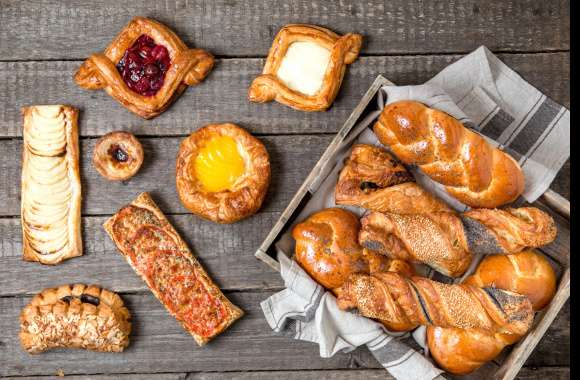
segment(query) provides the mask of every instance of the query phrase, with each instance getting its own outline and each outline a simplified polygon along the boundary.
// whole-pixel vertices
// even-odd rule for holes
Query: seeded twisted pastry
[[[460,215],[448,212],[438,212],[420,215],[402,215],[387,213],[370,212],[361,219],[361,229],[359,235],[359,243],[364,247],[394,258],[426,264],[448,276],[457,277],[463,274],[471,262],[473,254],[505,254],[516,253],[528,247],[538,247],[549,243],[555,239],[557,231],[553,218],[536,208],[528,207],[521,208],[501,210],[497,209],[479,209],[471,210]]]
[[[338,208],[329,208],[315,213],[293,228],[292,235],[296,242],[295,253],[295,259],[299,264],[309,275],[323,286],[337,294],[337,290],[352,273],[369,273],[392,270],[410,275],[414,274],[413,266],[401,260],[391,260],[384,256],[362,248],[357,241],[360,224],[358,218],[352,213],[346,210]]]
[[[384,149],[376,146],[364,144],[357,144],[352,149],[351,154],[340,174],[335,191],[335,202],[340,205],[353,205],[374,211],[389,212],[400,214],[408,214],[425,213],[439,211],[452,211],[444,203],[416,184],[413,176],[406,168]]]
[[[554,296],[556,288],[556,276],[550,264],[544,256],[532,251],[525,251],[516,254],[487,256],[480,264],[474,274],[466,279],[464,283],[479,287],[490,286],[519,293],[529,298],[535,311],[540,310],[546,306]],[[430,353],[440,367],[453,374],[468,374],[498,356],[505,347],[518,341],[523,336],[514,334],[488,333],[473,329],[447,328],[428,326],[427,331],[427,341]]]
[[[405,277],[393,272],[384,272],[370,275],[360,274],[353,274],[342,286],[338,300],[339,308],[344,309],[357,308],[362,315],[376,319],[388,325],[429,325],[443,327],[453,327],[477,329],[491,333],[495,332],[517,334],[525,334],[531,326],[533,319],[533,311],[531,303],[528,298],[515,293],[494,288],[480,288],[468,285],[448,285],[420,277]]]
[[[492,208],[514,201],[524,190],[524,175],[517,162],[509,155],[487,143],[482,136],[464,127],[458,120],[447,114],[414,101],[399,101],[386,106],[374,127],[374,131],[381,143],[387,145],[394,154],[406,164],[414,164],[435,181],[443,184],[451,195],[471,207]]]
[[[115,352],[123,351],[129,344],[129,335],[131,330],[130,315],[121,298],[117,294],[93,285],[74,284],[47,289],[36,295],[32,300],[22,311],[20,317],[20,339],[22,347],[31,354],[39,353],[54,348],[82,348],[96,351]]]

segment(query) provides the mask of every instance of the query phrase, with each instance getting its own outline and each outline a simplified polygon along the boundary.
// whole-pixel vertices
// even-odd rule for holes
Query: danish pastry
[[[362,43],[362,35],[350,33],[342,36],[322,27],[310,25],[291,24],[282,28],[275,38],[266,61],[262,74],[255,79],[250,86],[248,94],[250,101],[262,103],[274,100],[296,109],[306,111],[323,111],[329,108],[339,91],[346,69],[346,65],[353,63],[358,56]]]
[[[20,341],[23,349],[32,354],[38,353],[55,348],[81,348],[95,351],[114,352],[122,352],[129,344],[129,337],[131,330],[130,314],[119,295],[115,293],[94,285],[73,284],[47,289],[36,295],[32,300],[22,311],[20,317]]]
[[[206,219],[219,223],[232,223],[254,214],[260,207],[265,197],[270,180],[270,165],[268,153],[261,142],[239,126],[232,124],[213,124],[205,126],[182,141],[177,158],[176,171],[177,190],[182,203],[193,213]]]
[[[131,111],[146,119],[153,118],[161,113],[189,86],[196,85],[203,81],[212,69],[214,64],[214,57],[209,53],[200,49],[189,49],[174,32],[159,22],[143,17],[135,17],[120,33],[106,49],[103,53],[92,54],[82,65],[74,76],[75,81],[80,87],[91,90],[102,89]]]
[[[23,233],[23,259],[27,261],[35,261],[45,264],[56,264],[66,259],[82,255],[82,244],[80,227],[81,217],[81,190],[79,166],[78,128],[77,123],[78,111],[72,107],[60,105],[32,106],[23,108],[24,115],[22,168],[21,221]]]
[[[135,136],[127,132],[118,131],[116,132],[111,132],[103,136],[97,141],[93,154],[93,163],[97,171],[104,177],[110,180],[125,180],[135,175],[140,168],[143,162],[143,149],[140,143]]]
[[[175,317],[193,337],[199,345],[203,345],[222,332],[243,315],[242,311],[228,300],[210,278],[192,254],[185,243],[147,193],[142,193],[133,202],[122,209],[105,222],[104,227],[109,235],[129,264],[142,279],[171,315]]]
[[[335,202],[340,205],[352,205],[375,211],[402,214],[416,214],[443,211],[452,211],[449,207],[415,183],[415,179],[407,169],[385,150],[376,146],[364,144],[356,144],[352,149],[351,154],[340,174],[335,191]]]

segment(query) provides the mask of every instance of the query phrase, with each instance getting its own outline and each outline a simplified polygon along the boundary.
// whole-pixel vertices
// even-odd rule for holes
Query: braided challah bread
[[[399,101],[385,107],[374,127],[374,131],[381,143],[387,146],[404,163],[417,165],[421,170],[435,181],[444,185],[450,194],[465,204],[473,207],[492,208],[514,201],[524,190],[524,175],[518,164],[512,157],[500,150],[491,146],[482,136],[464,127],[459,121],[447,114],[414,101]]]

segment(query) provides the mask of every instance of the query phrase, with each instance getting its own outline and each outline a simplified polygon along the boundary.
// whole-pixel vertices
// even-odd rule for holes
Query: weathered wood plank
[[[153,4],[144,0],[121,3],[113,0],[81,1],[3,1],[0,22],[0,38],[3,42],[2,60],[59,59],[73,59],[84,58],[93,52],[102,50],[132,17],[138,15],[153,17],[173,28],[188,45],[204,48],[219,56],[265,56],[276,32],[287,23],[312,23],[326,26],[340,33],[357,32],[366,36],[364,54],[454,52],[466,52],[484,43],[494,50],[521,51],[565,50],[570,48],[570,20],[569,1],[565,0],[539,2],[532,0],[525,0],[515,3],[498,0],[488,1],[483,4],[475,0],[456,2],[430,2],[401,0],[384,2],[347,2],[298,0],[273,2],[268,0],[254,1],[192,1],[170,0]]]
[[[143,191],[150,191],[163,211],[167,213],[187,213],[179,201],[175,185],[175,161],[182,138],[171,138],[140,138],[145,154],[145,162],[137,175],[126,182],[114,182],[108,181],[99,175],[92,165],[92,153],[96,139],[85,139],[81,141],[81,173],[83,197],[82,215],[109,215],[115,213],[119,208],[128,203]],[[332,135],[318,135],[316,136],[267,136],[261,138],[270,154],[272,166],[272,181],[262,211],[271,212],[283,210],[331,140]],[[20,160],[22,140],[0,140],[0,157],[6,158],[0,161],[0,202],[3,206],[0,211],[0,215],[20,215]]]
[[[294,341],[288,336],[274,336],[265,321],[258,303],[272,293],[232,293],[227,296],[245,311],[246,315],[225,333],[203,348],[198,347],[194,341],[166,311],[151,294],[122,295],[133,316],[133,329],[131,346],[124,352],[119,354],[89,352],[82,350],[57,350],[33,356],[21,351],[18,340],[18,316],[21,308],[31,299],[18,297],[0,298],[0,340],[2,348],[0,352],[0,376],[55,374],[60,368],[65,374],[178,372],[221,371],[324,369],[336,369],[358,367],[378,368],[379,364],[366,349],[360,349],[348,354],[340,354],[328,359],[319,358],[317,346],[311,343]]]
[[[134,325],[131,345],[123,354],[108,354],[89,352],[81,350],[57,350],[34,356],[28,355],[20,349],[18,341],[18,315],[22,307],[29,301],[31,297],[14,297],[0,298],[0,342],[3,348],[0,352],[0,376],[55,374],[60,369],[66,374],[114,373],[186,372],[215,371],[299,370],[358,368],[376,368],[380,366],[366,349],[359,349],[349,354],[340,354],[328,359],[319,358],[317,345],[304,342],[298,342],[287,336],[274,336],[266,323],[258,303],[272,293],[267,292],[251,293],[228,293],[232,301],[244,309],[247,315],[224,334],[204,348],[199,348],[150,293],[122,295],[133,316]],[[549,341],[549,347],[543,339],[538,348],[556,365],[569,365],[569,337],[555,341]],[[558,318],[545,336],[559,336],[558,329],[564,331],[569,327]],[[555,346],[568,346],[568,351],[554,350]],[[526,365],[537,366],[533,355]]]
[[[169,374],[125,374],[103,375],[79,375],[67,376],[67,379],[74,380],[107,380],[111,379],[128,380],[135,380],[139,379],[150,380],[156,379],[163,380],[214,380],[226,378],[233,380],[272,380],[276,379],[297,380],[318,380],[322,377],[337,380],[353,380],[362,378],[372,380],[390,380],[395,379],[382,369],[352,369],[350,370],[328,370],[323,372],[317,371],[261,371],[239,372],[216,372],[194,373],[185,374],[181,373]],[[517,379],[526,380],[538,380],[547,378],[557,380],[570,379],[570,369],[567,367],[546,367],[532,368],[524,367],[518,375]],[[13,377],[5,378],[8,380],[43,380],[50,377],[45,376]]]
[[[99,136],[107,132],[120,129],[127,130],[139,135],[185,135],[204,124],[228,121],[239,123],[254,133],[265,134],[325,133],[338,131],[378,74],[382,74],[399,85],[423,83],[449,64],[459,59],[458,55],[436,56],[398,56],[361,58],[350,66],[338,98],[329,111],[308,113],[296,111],[277,103],[261,104],[250,103],[247,99],[247,90],[254,77],[262,71],[263,59],[232,59],[218,60],[216,67],[205,82],[196,87],[188,89],[170,109],[155,119],[146,121],[126,110],[102,91],[88,91],[80,89],[72,80],[73,74],[81,62],[0,62],[0,103],[0,137],[13,137],[21,135],[22,124],[20,110],[23,105],[69,103],[81,109],[80,131],[83,136]],[[552,53],[548,54],[506,54],[499,57],[529,81],[557,101],[569,107],[570,99],[569,80],[570,76],[569,53]]]
[[[6,296],[22,294],[34,294],[44,288],[55,286],[62,283],[96,283],[108,288],[126,292],[147,291],[147,287],[126,262],[102,227],[105,217],[84,217],[83,222],[83,233],[84,253],[82,257],[69,260],[56,266],[48,266],[22,261],[20,219],[0,219],[0,265],[3,274],[0,278],[0,296]],[[176,215],[168,217],[203,265],[219,285],[224,289],[280,289],[283,283],[278,273],[272,270],[254,257],[254,252],[279,216],[279,213],[261,213],[259,216],[230,225],[221,225],[201,220],[191,215]]]

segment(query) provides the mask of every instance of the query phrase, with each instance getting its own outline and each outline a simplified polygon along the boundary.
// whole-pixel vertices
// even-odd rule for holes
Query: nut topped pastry
[[[268,153],[261,142],[239,126],[232,124],[212,124],[201,128],[182,141],[177,158],[176,173],[177,190],[180,198],[185,207],[195,214],[209,220],[219,223],[232,223],[254,214],[260,207],[265,197],[270,179],[270,165]]]
[[[337,204],[357,206],[374,211],[389,212],[400,214],[416,214],[441,211],[452,211],[447,205],[416,184],[413,175],[398,161],[384,149],[376,146],[364,144],[355,144],[352,149],[350,157],[346,160],[344,168],[341,170],[335,192],[335,200]]]
[[[144,153],[141,145],[135,136],[130,133],[121,131],[111,132],[103,136],[97,141],[93,154],[93,163],[97,171],[104,177],[110,180],[125,180],[135,175],[140,168],[143,162]]]
[[[78,110],[65,105],[44,105],[23,108],[24,117],[22,166],[21,221],[23,233],[23,259],[27,261],[35,261],[45,264],[56,264],[66,259],[82,255],[82,244],[80,227],[81,219],[81,189],[79,167],[78,127],[77,124]]]
[[[330,107],[339,91],[346,69],[346,65],[353,63],[358,56],[362,43],[362,35],[350,33],[340,36],[325,28],[312,25],[290,24],[282,28],[275,38],[262,73],[251,84],[248,94],[250,101],[262,103],[274,100],[299,110],[308,111],[324,111]]]
[[[146,119],[152,118],[163,112],[187,87],[196,85],[203,81],[212,69],[214,64],[214,57],[209,53],[200,49],[189,49],[174,32],[159,22],[143,17],[135,17],[102,53],[92,54],[82,65],[74,76],[76,83],[83,88],[92,90],[103,89],[110,95],[131,111]]]
[[[130,314],[119,295],[94,285],[75,284],[73,285],[63,285],[57,288],[49,288],[36,295],[32,300],[22,311],[20,317],[20,339],[22,347],[29,353],[34,354],[54,348],[81,348],[95,351],[116,352],[123,351],[129,344],[129,337],[131,330]]]

